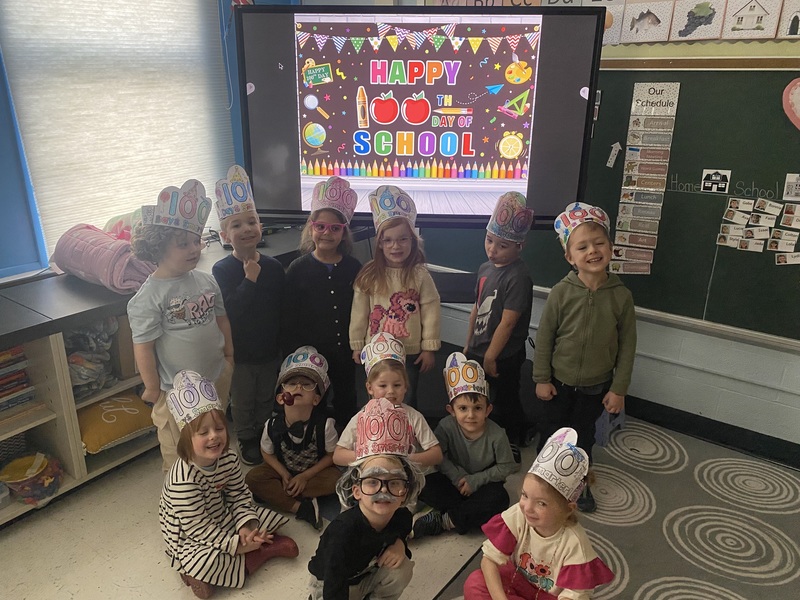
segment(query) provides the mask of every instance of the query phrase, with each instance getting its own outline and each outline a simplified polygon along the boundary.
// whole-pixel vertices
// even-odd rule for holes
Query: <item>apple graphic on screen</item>
[[[386,93],[382,93],[380,98],[373,98],[370,104],[370,112],[373,120],[380,124],[391,124],[396,120],[399,114],[400,110],[397,100],[393,98],[392,91]]]
[[[405,121],[412,125],[420,125],[427,121],[431,113],[431,109],[429,101],[424,96],[424,90],[410,98],[406,98],[403,102],[402,107],[402,115]]]

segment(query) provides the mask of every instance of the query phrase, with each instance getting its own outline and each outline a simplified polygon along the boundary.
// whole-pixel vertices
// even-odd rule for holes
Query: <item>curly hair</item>
[[[423,242],[406,219],[396,218],[385,222],[379,227],[376,238],[376,246],[374,258],[363,266],[357,277],[354,285],[364,291],[380,293],[388,293],[386,273],[387,266],[386,259],[381,247],[384,235],[389,230],[404,226],[410,237],[412,246],[410,253],[402,265],[401,281],[404,286],[411,287],[414,279],[414,271],[418,265],[425,265],[426,259],[423,249]]]
[[[366,457],[352,462],[336,483],[336,492],[343,507],[351,508],[358,503],[353,494],[353,490],[361,476],[361,469],[368,461],[377,457],[385,458],[395,462],[403,468],[408,480],[408,490],[401,504],[403,506],[415,504],[418,496],[425,485],[425,478],[417,465],[411,462],[404,456],[380,454]]]
[[[148,261],[157,264],[163,259],[172,240],[179,235],[190,233],[175,228],[158,225],[138,223],[134,228],[131,240],[131,249],[134,255],[141,260]]]
[[[342,215],[335,210],[322,208],[315,211],[310,214],[302,231],[299,248],[300,254],[307,254],[313,251],[316,247],[312,237],[312,227],[311,222],[317,219],[322,212],[326,211],[335,216],[340,223],[345,225],[345,227],[341,241],[336,250],[343,256],[347,256],[352,253],[353,245],[352,235],[350,229]]]

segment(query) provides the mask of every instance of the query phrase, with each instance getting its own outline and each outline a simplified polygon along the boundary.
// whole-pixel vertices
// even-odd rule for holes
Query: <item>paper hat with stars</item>
[[[311,209],[311,213],[323,209],[329,209],[334,211],[341,215],[345,222],[349,224],[353,216],[358,199],[357,193],[351,189],[348,181],[338,176],[333,176],[324,181],[318,182],[314,187],[312,192]]]
[[[406,411],[401,407],[395,405],[387,399],[371,399],[364,408],[358,413],[357,422],[355,450],[356,460],[363,459],[373,455],[386,454],[407,457],[413,448],[414,438],[412,429]]]
[[[526,206],[526,198],[520,192],[507,192],[499,197],[492,215],[486,229],[490,234],[515,243],[523,243],[534,220],[534,211]]]
[[[412,198],[401,188],[391,185],[381,185],[369,194],[370,209],[372,213],[376,233],[386,221],[397,218],[405,218],[413,229],[415,227],[416,215],[416,207]]]
[[[205,189],[201,182],[191,178],[179,188],[172,186],[165,188],[159,193],[157,205],[144,205],[141,210],[143,224],[165,226],[191,232],[200,235],[209,216],[212,206],[211,200],[205,196]]]
[[[398,340],[392,335],[388,333],[382,332],[372,337],[369,343],[365,345],[361,352],[361,360],[367,375],[368,376],[374,365],[383,360],[394,360],[399,362],[404,365],[406,357],[403,343]]]
[[[217,392],[212,381],[193,371],[181,370],[175,376],[172,389],[168,392],[166,400],[168,408],[181,431],[186,424],[212,410],[223,410],[218,398]]]
[[[609,218],[604,209],[584,203],[576,202],[567,207],[556,219],[554,223],[554,228],[563,247],[566,250],[569,235],[579,226],[585,223],[592,222],[597,223],[603,226],[608,233],[610,226]]]
[[[548,483],[570,502],[575,502],[580,495],[585,485],[584,479],[587,474],[589,466],[588,456],[584,450],[576,446],[577,440],[577,432],[570,428],[561,428],[550,437],[534,461],[528,472],[536,475]]]
[[[446,365],[443,370],[448,396],[450,402],[460,395],[467,393],[475,393],[489,397],[489,387],[486,381],[484,371],[480,364],[473,360],[468,360],[462,352],[454,352],[446,358]]]
[[[233,165],[228,171],[226,179],[217,180],[215,190],[216,200],[215,205],[220,222],[234,215],[250,212],[255,214],[256,208],[251,185],[249,178],[244,168],[238,165]]]

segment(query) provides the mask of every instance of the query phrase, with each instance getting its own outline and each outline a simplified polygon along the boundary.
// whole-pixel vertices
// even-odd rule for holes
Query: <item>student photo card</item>
[[[728,200],[728,204],[727,208],[741,211],[752,212],[753,208],[754,208],[755,200],[749,199],[730,197]]]
[[[755,252],[762,252],[765,244],[764,240],[745,239],[740,239],[737,247],[739,250]]]
[[[671,42],[716,39],[720,38],[725,15],[727,0],[676,0],[673,15],[670,37]]]
[[[784,215],[789,215],[793,216],[800,215],[800,204],[788,203],[784,205]],[[800,19],[800,13],[797,18]]]
[[[780,265],[787,264],[800,264],[800,253],[788,253],[786,254],[776,254],[776,264]]]
[[[781,218],[780,225],[782,227],[788,227],[794,229],[800,229],[800,216],[785,215]]]
[[[749,224],[770,227],[774,227],[777,219],[778,218],[774,215],[767,214],[755,212],[750,215]]]
[[[787,230],[777,229],[773,229],[771,237],[772,239],[785,240],[795,242],[800,238],[800,232]]]
[[[781,203],[775,202],[762,198],[758,198],[755,203],[754,208],[756,211],[760,211],[765,212],[771,215],[779,215],[784,206]]]
[[[723,215],[723,219],[740,225],[744,225],[748,223],[750,215],[747,213],[742,212],[731,209],[727,209]]]
[[[767,250],[773,251],[788,252],[794,252],[796,244],[792,241],[771,239],[767,243]]]
[[[768,239],[770,236],[770,227],[749,227],[744,230],[744,238],[749,239]]]
[[[720,234],[733,236],[736,237],[743,237],[745,228],[743,225],[722,224],[720,228]]]

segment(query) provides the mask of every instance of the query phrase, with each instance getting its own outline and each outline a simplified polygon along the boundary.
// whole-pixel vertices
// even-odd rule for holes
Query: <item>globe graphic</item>
[[[315,148],[319,148],[324,142],[326,138],[326,133],[324,127],[321,125],[313,122],[307,124],[303,129],[303,138],[308,145]]]

